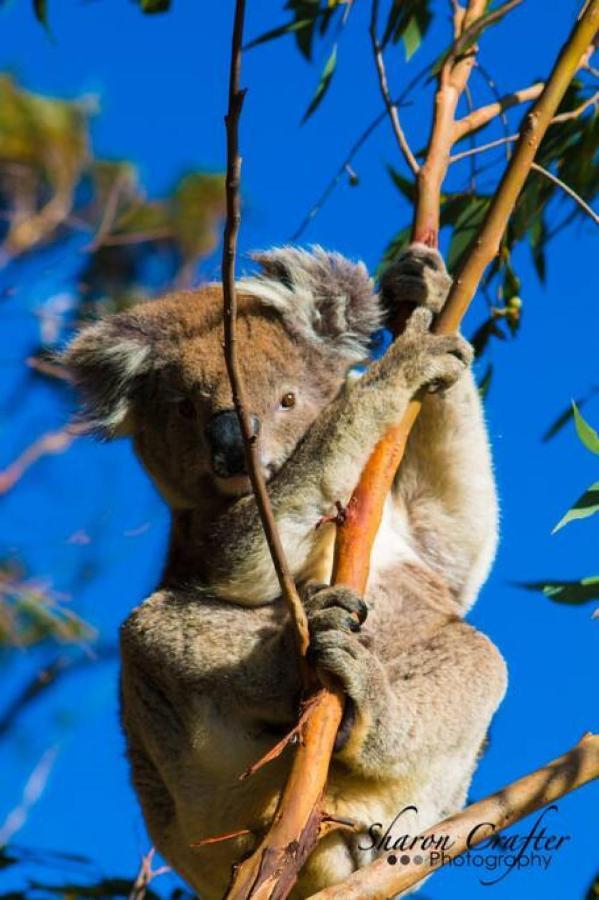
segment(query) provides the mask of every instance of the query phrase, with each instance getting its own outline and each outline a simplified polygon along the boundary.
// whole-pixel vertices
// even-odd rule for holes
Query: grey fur
[[[248,342],[240,343],[253,412],[260,412],[262,450],[276,520],[292,571],[304,595],[316,665],[343,684],[355,713],[332,764],[325,810],[355,820],[362,835],[329,834],[313,853],[292,896],[301,898],[340,880],[373,857],[364,847],[364,834],[374,822],[390,823],[397,811],[414,804],[419,813],[401,820],[401,830],[416,834],[461,807],[492,715],[506,690],[504,660],[489,640],[462,620],[492,564],[497,536],[497,509],[489,450],[478,394],[468,370],[472,350],[460,336],[433,337],[428,331],[440,284],[449,282],[440,256],[418,246],[403,257],[383,286],[386,303],[419,302],[402,337],[356,381],[345,381],[346,369],[363,350],[382,315],[364,270],[317,250],[314,257],[288,248],[263,258],[263,278],[240,282],[241,327],[247,328]],[[223,896],[234,863],[250,850],[269,823],[290,762],[287,753],[244,782],[238,778],[295,720],[300,683],[292,638],[253,497],[224,495],[211,478],[203,435],[205,416],[231,404],[220,344],[220,298],[207,292],[157,302],[132,314],[139,334],[151,348],[151,372],[135,367],[135,391],[119,369],[111,387],[94,384],[93,343],[96,339],[99,361],[106,358],[104,335],[132,331],[132,318],[108,321],[77,340],[66,358],[106,418],[105,391],[118,404],[120,391],[128,400],[130,429],[138,454],[175,510],[171,551],[160,589],[130,614],[121,631],[123,720],[133,777],[153,843],[206,900]],[[438,391],[426,397],[385,511],[373,553],[365,603],[344,588],[322,588],[331,578],[333,527],[314,528],[336,501],[346,502],[373,447],[423,388]],[[248,827],[251,834],[192,851],[191,841]],[[169,395],[197,400],[197,420],[180,422]],[[277,410],[276,399],[291,386],[299,392],[294,412]],[[357,634],[348,615],[355,611],[365,622]]]
[[[354,263],[337,253],[326,252],[319,246],[312,247],[311,252],[300,248],[287,246],[267,251],[253,253],[251,257],[261,265],[262,272],[258,277],[242,279],[240,287],[274,306],[293,329],[297,330],[306,338],[321,341],[328,341],[331,348],[349,358],[357,361],[367,356],[370,336],[382,323],[381,311],[372,280],[362,262]]]

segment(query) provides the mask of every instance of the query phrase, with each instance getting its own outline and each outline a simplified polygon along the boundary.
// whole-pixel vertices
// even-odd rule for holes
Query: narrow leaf
[[[447,264],[449,271],[455,271],[458,267],[472,241],[478,232],[490,202],[490,197],[473,195],[463,211],[458,215],[452,235],[448,255]]]
[[[412,204],[416,199],[417,191],[415,182],[411,179],[406,178],[402,175],[392,166],[388,164],[387,170],[394,184],[406,199],[408,199]]]
[[[47,9],[47,4],[46,0],[33,0],[33,7],[35,15],[38,21],[46,28],[48,28]]]
[[[589,425],[581,415],[575,403],[573,401],[573,411],[576,429],[579,438],[586,448],[595,454],[599,454],[599,436],[595,430]]]
[[[244,46],[244,51],[287,34],[291,34],[313,26],[313,19],[302,19],[287,23],[264,33],[251,41]]]
[[[549,426],[542,436],[542,442],[547,442],[557,435],[563,428],[574,416],[574,405],[579,409],[599,391],[599,387],[593,387],[591,391],[586,395],[575,400],[574,403],[570,403],[554,420]]]
[[[314,95],[302,119],[302,125],[311,116],[321,103],[329,88],[336,67],[337,53],[337,44],[335,44],[322,72],[321,78]]]
[[[552,533],[555,533],[569,522],[574,520],[588,518],[599,510],[599,482],[596,482],[588,488],[568,511],[553,529]]]
[[[529,591],[541,591],[550,601],[572,605],[578,605],[593,600],[599,599],[599,575],[575,581],[547,581],[520,583],[519,586]]]
[[[405,50],[406,60],[409,61],[410,59],[419,48],[422,42],[423,37],[423,33],[417,16],[412,16],[409,20],[405,29],[402,35],[402,39]]]
[[[169,10],[171,5],[171,0],[138,0],[142,12],[146,14],[152,14],[165,12]]]

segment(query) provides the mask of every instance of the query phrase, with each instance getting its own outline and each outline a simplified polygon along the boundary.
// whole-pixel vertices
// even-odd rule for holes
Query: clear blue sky
[[[519,255],[526,312],[518,340],[494,345],[491,356],[496,371],[487,405],[502,506],[502,543],[494,571],[470,618],[499,645],[510,667],[510,691],[492,727],[490,747],[476,774],[471,794],[476,799],[562,753],[597,724],[597,627],[589,607],[565,608],[514,587],[514,581],[598,575],[597,522],[574,523],[552,538],[551,528],[582,490],[597,479],[596,459],[584,451],[570,427],[545,446],[539,438],[559,410],[597,382],[597,247],[591,223],[584,222],[556,239],[551,248],[547,286],[537,283],[526,248]],[[12,70],[29,89],[62,96],[98,95],[102,108],[92,127],[96,154],[134,159],[150,192],[164,191],[185,169],[201,165],[220,170],[224,162],[223,118],[232,2],[203,4],[174,0],[171,14],[147,18],[123,0],[88,3],[48,3],[55,43],[36,25],[27,2],[6,3],[1,11],[0,70]],[[82,440],[66,454],[41,460],[0,504],[0,556],[17,553],[31,574],[46,579],[112,642],[125,613],[152,590],[165,548],[167,514],[124,442],[101,446]],[[66,850],[90,856],[104,874],[132,875],[148,843],[127,774],[117,716],[117,667],[107,662],[65,681],[24,715],[10,742],[0,743],[0,821],[19,802],[24,782],[46,749],[56,746],[59,752],[45,790],[16,839],[21,845]],[[287,40],[254,49],[244,59],[243,81],[249,88],[242,124],[244,215],[241,250],[286,242],[361,130],[381,109],[365,33],[366,8],[358,2],[340,48],[338,73],[321,108],[303,128],[298,124],[317,82],[326,48],[310,69]],[[4,273],[18,291],[2,299],[0,469],[10,462],[35,436],[62,424],[69,410],[68,401],[45,383],[23,390],[24,360],[39,341],[39,322],[33,312],[74,283],[78,262],[75,247]],[[341,186],[304,237],[375,265],[390,235],[407,221],[410,213],[385,174],[385,163],[402,164],[386,121],[355,162],[360,187]],[[595,784],[560,802],[554,830],[572,837],[545,874],[537,869],[515,872],[495,887],[483,887],[473,869],[440,872],[422,891],[427,898],[580,898],[599,864],[596,847],[598,788]],[[577,3],[529,0],[483,41],[483,59],[503,92],[520,87],[546,73],[572,22]],[[446,2],[437,3],[442,13],[429,50],[421,50],[408,70],[398,49],[388,66],[396,90],[447,44]],[[280,2],[249,3],[247,34],[252,37],[285,19]],[[403,114],[414,147],[424,145],[430,113],[429,91]],[[39,660],[20,655],[3,668],[7,699]],[[472,80],[479,103],[490,99],[483,81]],[[218,258],[205,262],[203,275],[218,277]],[[68,540],[81,528],[92,537],[87,545]],[[588,418],[599,426],[599,402],[587,406]],[[482,313],[482,300],[465,328],[468,334]]]

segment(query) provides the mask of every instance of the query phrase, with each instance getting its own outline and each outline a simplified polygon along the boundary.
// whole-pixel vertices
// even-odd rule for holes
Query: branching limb
[[[591,106],[595,106],[596,109],[599,105],[599,91],[596,91],[592,96],[588,98],[576,108],[559,114],[555,116],[552,121],[552,124],[565,122],[577,118]]]
[[[81,431],[76,426],[70,425],[55,431],[49,432],[39,437],[28,447],[9,465],[0,473],[0,496],[13,488],[31,466],[45,455],[62,453],[68,449]]]
[[[519,138],[519,133],[515,133],[469,149],[451,155],[449,159],[450,164],[461,160],[482,152],[507,144],[516,142]],[[592,106],[599,107],[599,90],[574,109],[558,114],[552,118],[550,125],[558,124],[577,118]]]
[[[469,78],[476,56],[476,48],[472,47],[461,56],[460,46],[470,46],[462,40],[465,35],[470,35],[470,40],[474,29],[482,18],[486,7],[485,0],[470,0],[465,10],[459,7],[454,22],[455,28],[460,30],[460,34],[446,58],[439,73],[433,120],[428,146],[427,157],[418,174],[418,199],[411,239],[432,246],[437,246],[438,241],[441,187],[447,171],[451,149],[454,142],[457,106]]]
[[[225,118],[227,142],[226,195],[226,219],[224,231],[222,270],[224,309],[224,354],[235,407],[238,415],[246,452],[248,471],[266,538],[276,571],[282,594],[291,615],[300,654],[305,657],[309,641],[307,620],[280,541],[259,458],[258,441],[249,416],[245,392],[237,357],[236,332],[237,302],[235,284],[235,267],[237,242],[240,220],[240,181],[241,159],[239,151],[238,127],[245,91],[240,88],[241,51],[246,0],[236,0],[230,67],[228,110]]]
[[[413,861],[401,866],[389,865],[386,854],[371,864],[360,869],[342,883],[313,895],[311,900],[371,900],[394,896],[412,887],[432,872],[456,857],[526,816],[581,786],[599,777],[599,736],[590,734],[584,736],[575,748],[542,768],[522,778],[429,829],[422,836],[448,836],[448,851],[443,853],[423,853],[424,861],[417,864]],[[492,823],[493,828],[485,827],[486,823]]]
[[[292,889],[303,861],[316,843],[323,815],[322,802],[334,740],[342,716],[343,700],[338,694],[322,689],[302,730],[302,739],[270,831],[253,854],[239,866],[228,898],[285,898]],[[493,259],[508,219],[529,171],[539,144],[599,24],[599,0],[591,0],[564,47],[540,98],[526,120],[518,144],[487,214],[481,233],[455,280],[446,308],[438,323],[438,330],[446,332],[456,328],[470,301],[487,264]],[[338,528],[334,580],[362,592],[367,579],[370,553],[381,519],[383,506],[402,455],[410,429],[419,412],[419,402],[412,402],[403,420],[378,446],[366,467],[348,508],[345,524]],[[418,176],[418,187],[425,200],[418,204],[414,234],[417,239],[436,239],[438,231],[440,188],[447,169],[451,144],[451,129],[458,101],[472,66],[473,54],[469,53],[453,62],[447,62],[442,69],[429,155]],[[485,0],[470,0],[462,24],[465,30],[480,18],[486,5]],[[342,884],[340,896],[347,897]],[[385,891],[374,896],[390,896]]]
[[[170,867],[166,866],[162,866],[156,869],[152,868],[155,851],[153,846],[142,859],[131,892],[129,893],[128,900],[142,900],[146,896],[147,890],[151,882],[156,878],[171,871]]]
[[[537,99],[540,95],[544,86],[543,82],[538,82],[526,88],[507,94],[495,102],[479,108],[460,119],[455,123],[453,144],[467,135],[479,130],[507,110],[515,106]]]
[[[373,0],[370,24],[370,38],[379,81],[380,89],[396,140],[403,155],[413,174],[417,175],[420,168],[411,150],[401,125],[396,104],[393,103],[389,89],[382,48],[377,36],[377,28],[379,4],[378,0]]]

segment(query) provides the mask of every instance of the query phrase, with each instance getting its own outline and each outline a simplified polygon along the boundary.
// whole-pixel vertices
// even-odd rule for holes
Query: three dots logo
[[[392,865],[396,865],[398,862],[402,865],[409,865],[411,861],[416,865],[421,865],[425,862],[421,855],[416,855],[412,858],[406,854],[401,855],[399,858],[394,854],[390,854],[386,857],[388,864]]]

